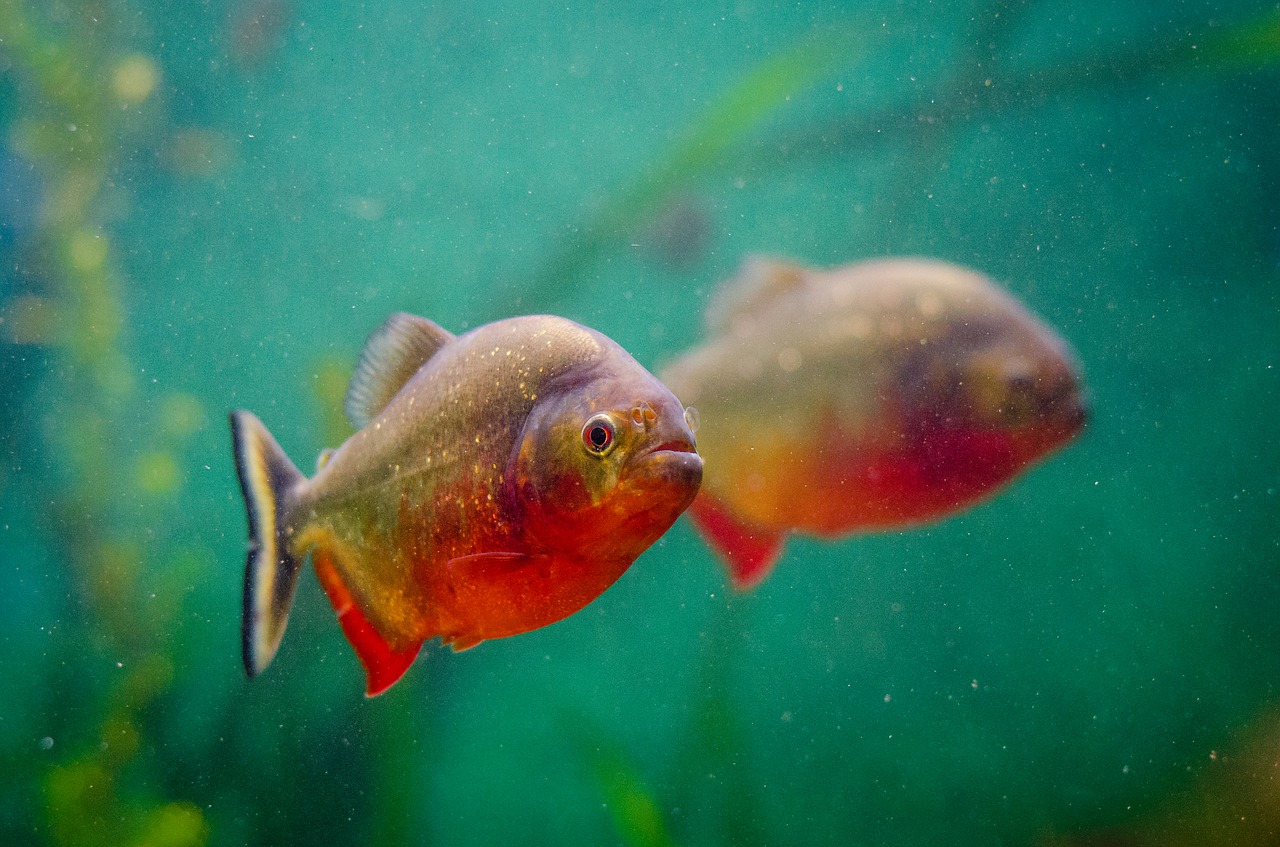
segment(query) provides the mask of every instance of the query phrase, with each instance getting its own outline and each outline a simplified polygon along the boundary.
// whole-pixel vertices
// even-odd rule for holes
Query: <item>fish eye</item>
[[[583,443],[589,453],[593,455],[602,457],[611,451],[615,443],[615,430],[613,422],[607,415],[596,415],[588,420],[584,426],[582,432]]]

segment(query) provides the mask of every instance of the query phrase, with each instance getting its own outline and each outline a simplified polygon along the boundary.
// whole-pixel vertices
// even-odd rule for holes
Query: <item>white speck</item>
[[[48,750],[52,748],[54,744],[54,740],[50,737],[47,736],[40,739],[39,745],[42,750]]]

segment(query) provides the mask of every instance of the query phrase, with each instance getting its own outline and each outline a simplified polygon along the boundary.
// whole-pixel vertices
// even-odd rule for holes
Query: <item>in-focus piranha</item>
[[[732,582],[740,589],[752,588],[771,571],[789,531],[833,538],[855,532],[895,528],[941,518],[992,494],[1020,471],[1076,436],[1086,418],[1076,367],[1067,345],[1011,297],[978,273],[940,261],[910,258],[873,261],[819,271],[780,261],[755,258],[713,300],[707,312],[709,340],[671,364],[661,377],[684,402],[695,404],[700,411],[699,450],[708,465],[704,482],[689,516],[728,564]]]
[[[359,431],[335,450],[322,453],[316,475],[308,480],[295,468],[260,421],[247,411],[231,412],[235,458],[249,517],[250,543],[244,586],[243,651],[250,677],[271,663],[283,635],[300,565],[308,555],[367,674],[367,695],[380,694],[402,676],[425,640],[438,636],[455,650],[551,624],[581,609],[611,585],[637,557],[669,528],[698,491],[703,468],[684,409],[670,391],[611,339],[563,318],[532,316],[498,321],[457,337],[422,318],[397,313],[370,337],[348,391],[345,411]]]

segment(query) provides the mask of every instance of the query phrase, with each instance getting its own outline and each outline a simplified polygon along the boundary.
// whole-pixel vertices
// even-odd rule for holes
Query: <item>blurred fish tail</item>
[[[286,626],[295,591],[300,562],[290,551],[288,525],[285,519],[299,486],[305,479],[258,418],[247,411],[232,411],[230,417],[236,466],[247,511],[249,534],[243,597],[242,642],[244,664],[249,677],[255,676],[268,666],[276,654]]]
[[[778,531],[750,525],[740,520],[725,507],[704,493],[699,493],[687,512],[696,528],[708,544],[723,560],[734,588],[743,592],[752,590],[769,575],[781,554],[784,542],[784,535]]]

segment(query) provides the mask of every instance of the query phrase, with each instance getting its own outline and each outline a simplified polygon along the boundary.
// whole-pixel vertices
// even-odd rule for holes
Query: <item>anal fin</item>
[[[743,522],[704,493],[700,493],[688,509],[688,513],[696,528],[712,548],[725,562],[733,587],[740,591],[750,591],[767,577],[780,556],[784,543],[784,535],[780,532],[753,526]]]
[[[312,557],[317,575],[334,608],[343,631],[365,670],[367,679],[366,697],[374,697],[384,692],[400,679],[417,657],[422,645],[421,639],[402,649],[394,649],[376,629],[360,609],[335,567],[326,554],[315,550]]]

